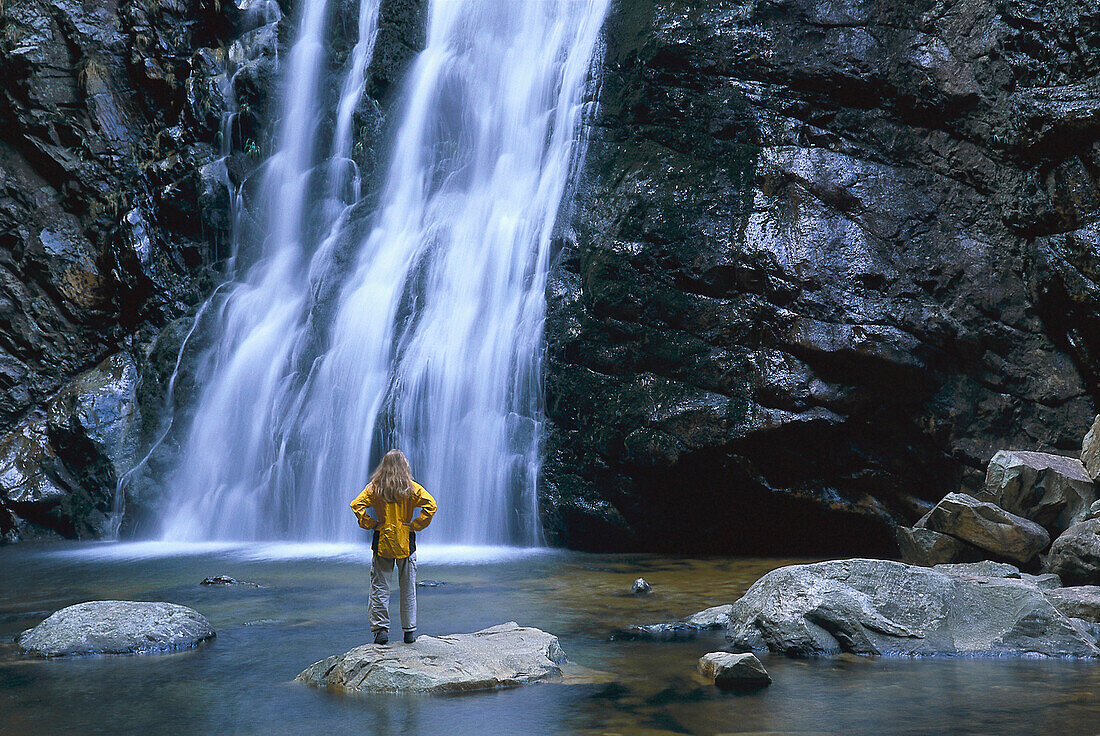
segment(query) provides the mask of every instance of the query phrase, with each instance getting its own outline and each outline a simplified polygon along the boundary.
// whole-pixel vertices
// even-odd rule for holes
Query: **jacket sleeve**
[[[433,497],[422,487],[420,487],[418,497],[415,505],[420,507],[421,511],[419,515],[411,521],[410,526],[413,531],[419,532],[428,526],[437,509],[436,503]]]
[[[367,530],[371,530],[377,528],[377,521],[366,512],[370,507],[371,487],[368,485],[351,503],[351,507],[357,518],[360,527]]]

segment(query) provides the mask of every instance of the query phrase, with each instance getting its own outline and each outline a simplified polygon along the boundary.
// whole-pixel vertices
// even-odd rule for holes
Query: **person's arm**
[[[351,507],[357,518],[360,527],[367,530],[374,530],[377,526],[377,521],[366,512],[370,507],[371,488],[369,484],[351,503]]]
[[[419,487],[418,497],[415,506],[420,507],[421,511],[419,515],[408,524],[412,530],[417,532],[421,531],[428,526],[437,509],[436,503],[434,499],[423,487]]]

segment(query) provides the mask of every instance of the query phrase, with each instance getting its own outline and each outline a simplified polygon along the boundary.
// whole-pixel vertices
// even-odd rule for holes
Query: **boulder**
[[[314,686],[347,693],[384,692],[410,692],[439,693],[508,688],[529,683],[559,679],[562,673],[559,665],[566,659],[556,637],[544,631],[510,622],[469,634],[457,634],[438,637],[420,636],[414,644],[364,645],[315,663],[297,676],[296,680]]]
[[[1043,527],[1027,519],[1011,513],[991,503],[980,501],[972,496],[961,493],[949,493],[917,525],[958,538],[997,556],[1010,559],[1023,563],[1027,562],[1050,543],[1050,536]]]
[[[1034,521],[1056,536],[1074,523],[1085,519],[1091,505],[1097,498],[1093,481],[1082,462],[1074,458],[1038,452],[1002,451],[996,453],[988,465],[984,488],[976,495],[980,500],[990,502],[1012,513]]]
[[[1055,608],[1068,617],[1081,619],[1095,623],[1100,622],[1100,586],[1087,585],[1046,590],[1045,595]]]
[[[896,537],[902,560],[909,564],[931,567],[940,564],[980,560],[983,555],[980,550],[953,537],[928,529],[916,527],[904,527],[898,526]]]
[[[1057,574],[1068,585],[1082,585],[1100,583],[1100,519],[1090,519],[1073,525],[1054,541],[1047,559],[1046,571]]]
[[[631,588],[631,592],[637,595],[641,595],[648,594],[652,589],[651,585],[643,578],[639,578],[634,581]]]
[[[869,655],[1021,655],[1098,657],[1100,650],[1091,636],[1050,604],[1039,589],[1016,580],[956,576],[888,560],[852,559],[782,567],[763,576],[733,605],[726,637],[736,649],[778,652],[797,657],[831,656],[846,652]]]
[[[1100,479],[1100,415],[1097,415],[1082,441],[1081,461],[1089,477],[1094,480]]]
[[[714,629],[723,628],[728,624],[730,612],[732,608],[732,603],[708,608],[687,617],[686,622],[701,629]]]
[[[769,685],[772,679],[758,658],[752,653],[713,652],[705,655],[698,660],[698,670],[719,687],[725,689],[753,689]]]
[[[215,632],[206,618],[191,608],[166,602],[109,601],[84,602],[62,609],[54,613],[37,626],[20,634],[15,641],[24,653],[46,658],[90,654],[138,654],[163,653],[189,648],[215,637]]]

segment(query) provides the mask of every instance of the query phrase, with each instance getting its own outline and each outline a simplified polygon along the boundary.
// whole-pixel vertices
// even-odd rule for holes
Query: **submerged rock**
[[[1056,536],[1072,524],[1085,518],[1092,503],[1097,500],[1095,487],[1083,464],[1075,458],[1037,452],[1007,451],[1001,450],[989,462],[984,488],[977,496],[981,501],[989,501],[1010,512],[1036,522]]]
[[[1013,580],[948,575],[929,569],[886,560],[851,559],[785,567],[772,571],[756,582],[733,606],[726,636],[736,648],[759,651],[768,650],[796,657],[830,656],[845,652],[869,655],[1026,655],[1092,657],[1100,656],[1095,640],[1054,607],[1038,588]]]
[[[713,652],[705,655],[699,659],[698,669],[707,679],[712,679],[717,686],[724,689],[752,689],[766,686],[772,682],[771,677],[757,657],[750,653]]]
[[[262,587],[257,583],[249,581],[245,581],[239,580],[227,575],[217,575],[203,579],[199,584],[205,586],[233,586],[257,588]]]
[[[643,578],[639,578],[634,581],[631,588],[631,592],[637,595],[644,594],[648,594],[652,589],[651,585]]]
[[[946,534],[919,527],[898,527],[896,536],[902,560],[909,564],[929,567],[941,564],[980,560],[982,552],[973,546]]]
[[[724,628],[728,623],[732,604],[727,604],[709,608],[691,615],[685,620],[646,625],[633,625],[614,631],[610,638],[614,640],[682,641],[695,639],[702,631]]]
[[[661,623],[645,625],[632,625],[613,631],[609,638],[614,641],[688,641],[697,638],[702,628],[683,621]]]
[[[508,688],[530,683],[561,678],[560,664],[566,659],[556,637],[543,631],[509,622],[469,634],[457,634],[438,637],[420,636],[415,644],[365,645],[315,663],[297,676],[296,680],[311,685],[349,693],[376,692],[413,692],[438,693]]]
[[[1011,513],[991,503],[980,501],[972,496],[961,493],[949,493],[917,524],[926,528],[953,536],[998,556],[1026,563],[1050,543],[1050,536],[1043,527],[1027,519]]]
[[[84,654],[135,654],[164,653],[192,647],[216,636],[215,632],[206,618],[191,608],[166,602],[92,601],[70,606],[54,613],[37,626],[20,634],[15,641],[26,654],[48,658]]]
[[[685,622],[703,629],[711,629],[724,628],[728,623],[732,604],[726,604],[708,608],[698,612],[688,617]]]
[[[1046,570],[1056,574],[1065,582],[1071,585],[1082,585],[1100,583],[1100,519],[1090,519],[1073,525],[1056,539],[1047,558]]]
[[[446,585],[446,582],[441,580],[428,579],[424,580],[417,580],[417,587],[421,587],[430,588],[440,587]]]

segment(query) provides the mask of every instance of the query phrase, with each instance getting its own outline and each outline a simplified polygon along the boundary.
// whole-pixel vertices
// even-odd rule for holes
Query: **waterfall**
[[[378,0],[362,0],[358,41],[346,64],[329,145],[318,144],[320,74],[324,63],[325,1],[302,2],[298,34],[285,66],[278,150],[268,163],[259,203],[267,223],[261,257],[228,292],[218,309],[219,338],[205,361],[205,381],[182,453],[162,534],[169,539],[282,539],[344,541],[359,537],[347,503],[365,484],[382,451],[399,446],[409,456],[416,478],[436,496],[441,510],[428,533],[432,541],[471,544],[533,544],[539,541],[536,489],[542,416],[540,362],[546,282],[558,216],[584,151],[583,128],[589,76],[609,0],[434,0],[429,11],[426,44],[402,82],[383,181],[371,217],[357,227],[347,216],[361,189],[349,155],[352,113],[361,97],[377,24]],[[351,237],[355,245],[349,257],[337,257],[334,243]],[[304,225],[318,211],[324,227]]]

